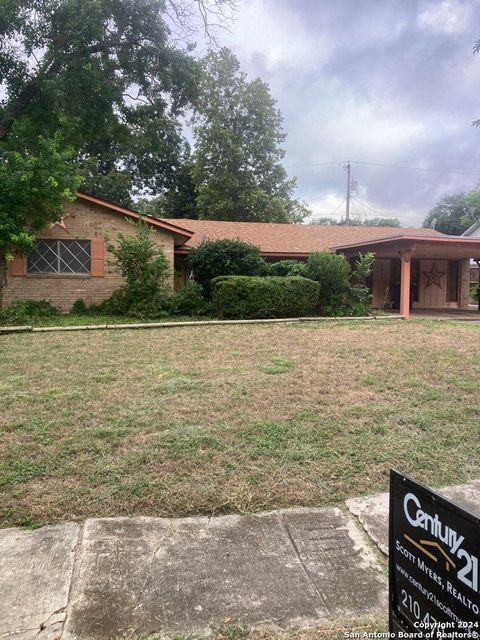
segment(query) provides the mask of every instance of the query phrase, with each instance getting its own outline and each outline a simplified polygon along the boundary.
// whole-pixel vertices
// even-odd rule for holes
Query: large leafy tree
[[[29,121],[31,134],[50,136],[61,130],[67,144],[73,146],[77,163],[85,177],[85,189],[129,205],[132,191],[150,190],[158,192],[171,183],[182,141],[178,116],[195,98],[199,68],[191,56],[173,47],[165,20],[166,0],[48,0],[7,0],[7,10],[0,24],[0,35],[3,39],[0,51],[0,77],[6,88],[6,96],[0,105],[0,140],[6,140],[18,120]]]
[[[386,227],[400,227],[401,223],[398,218],[382,217],[369,218],[371,219],[351,218],[348,224],[351,226],[363,226]],[[311,220],[310,224],[319,225],[345,225],[346,223],[344,219],[339,220],[331,217],[319,217]]]
[[[179,163],[175,168],[174,184],[168,190],[156,197],[152,198],[139,198],[135,204],[136,209],[145,214],[160,218],[187,218],[194,219],[198,218],[198,214],[196,206],[196,200],[195,187],[192,174],[192,163],[189,144],[185,143],[183,152]]]
[[[469,193],[462,192],[443,196],[437,203],[428,213],[423,223],[423,227],[432,227],[444,233],[454,235],[460,235],[480,217],[480,191],[473,191]]]
[[[35,233],[62,215],[64,201],[75,199],[75,193],[80,181],[71,162],[72,150],[64,147],[59,135],[49,139],[39,136],[27,146],[21,143],[21,128],[16,126],[15,131],[19,136],[9,146],[0,144],[0,309],[2,305],[2,294],[7,275],[7,261],[13,257],[14,253],[24,253],[31,247]]]
[[[309,213],[305,206],[293,197],[296,181],[288,178],[281,162],[284,152],[281,147],[285,137],[281,127],[282,118],[267,85],[259,79],[248,81],[245,73],[241,72],[238,60],[227,48],[207,54],[204,60],[198,111],[194,121],[195,149],[193,156],[193,175],[196,191],[196,204],[199,217],[220,220],[264,221],[273,222],[299,222]]]
[[[27,251],[36,230],[59,218],[64,200],[72,197],[82,177],[84,189],[128,205],[136,191],[159,192],[173,183],[182,143],[178,116],[196,99],[199,66],[188,53],[177,48],[167,23],[167,11],[174,17],[168,23],[186,26],[187,36],[194,7],[200,7],[202,20],[209,18],[201,0],[24,0],[2,0],[0,23],[0,173],[2,180],[0,196],[0,288],[4,284],[7,258],[15,251]],[[233,0],[216,0],[218,5],[231,4]]]

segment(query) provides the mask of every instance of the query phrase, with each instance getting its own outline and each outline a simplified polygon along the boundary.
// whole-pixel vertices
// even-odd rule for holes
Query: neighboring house
[[[462,235],[463,237],[480,238],[480,219],[479,219],[470,226]]]
[[[121,274],[108,262],[105,250],[105,232],[114,243],[119,233],[128,234],[133,232],[128,220],[140,219],[139,213],[80,192],[76,201],[65,206],[65,213],[62,220],[40,234],[34,248],[27,257],[19,257],[10,262],[4,299],[6,305],[17,299],[49,300],[53,305],[64,311],[69,311],[76,300],[81,298],[88,303],[100,303],[122,285]],[[173,254],[175,245],[182,245],[191,237],[192,233],[169,222],[147,217],[143,217],[154,229],[153,237],[162,247],[171,265],[173,282]]]
[[[370,285],[374,307],[398,308],[408,317],[410,308],[468,308],[470,259],[480,258],[480,238],[447,236],[428,228],[412,229],[385,227],[311,225],[211,221],[183,219],[161,219],[145,216],[144,220],[153,226],[154,237],[163,248],[172,268],[177,273],[176,288],[183,286],[188,279],[187,254],[206,239],[238,239],[257,245],[266,260],[294,259],[306,261],[312,251],[339,251],[353,261],[360,253],[375,252],[376,258]],[[88,303],[98,303],[105,299],[122,284],[121,276],[107,260],[105,253],[105,232],[114,243],[119,233],[132,233],[128,219],[138,220],[141,216],[136,212],[81,192],[76,201],[66,205],[63,219],[38,236],[38,242],[27,257],[17,258],[10,263],[4,298],[6,305],[16,299],[45,299],[67,312],[75,300],[82,298]]]

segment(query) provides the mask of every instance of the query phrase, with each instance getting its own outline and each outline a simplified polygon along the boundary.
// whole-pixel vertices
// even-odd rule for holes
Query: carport
[[[353,259],[359,255],[371,252],[375,254],[375,264],[371,283],[372,303],[373,307],[383,307],[398,308],[401,315],[408,318],[412,309],[468,309],[470,280],[469,273],[471,259],[480,260],[480,238],[475,238],[441,235],[428,237],[404,232],[363,242],[359,242],[331,247],[334,251],[343,253],[348,258]]]

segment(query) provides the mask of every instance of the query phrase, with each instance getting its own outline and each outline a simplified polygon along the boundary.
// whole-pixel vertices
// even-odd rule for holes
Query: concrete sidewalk
[[[365,616],[386,616],[387,606],[386,562],[368,536],[387,553],[388,494],[349,500],[345,511],[335,508],[285,510],[249,516],[204,517],[179,519],[145,518],[88,519],[83,525],[68,523],[34,530],[0,529],[0,640],[101,640],[139,637],[162,631],[168,634],[205,634],[214,626],[221,626],[227,618],[232,625],[265,625],[281,628],[348,622]],[[443,490],[446,495],[474,511],[480,511],[480,481]]]
[[[349,499],[346,503],[350,512],[357,517],[367,533],[384,554],[388,556],[388,527],[389,505],[389,492],[371,496]],[[480,514],[480,479],[467,484],[441,488],[437,491],[459,505],[475,513]]]
[[[71,523],[28,531],[16,529],[0,530],[0,638],[50,640],[99,640],[146,635],[163,630],[168,633],[207,633],[212,625],[221,625],[226,618],[238,625],[304,626],[385,613],[387,589],[383,563],[352,516],[336,508],[323,509],[295,509],[250,516],[175,519],[127,518],[87,520],[83,526]]]

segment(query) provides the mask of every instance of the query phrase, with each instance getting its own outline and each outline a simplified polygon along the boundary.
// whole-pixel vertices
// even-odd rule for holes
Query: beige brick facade
[[[18,299],[48,300],[51,304],[65,312],[70,310],[73,303],[80,298],[87,303],[99,303],[107,298],[122,285],[122,278],[107,255],[105,260],[105,272],[103,277],[86,275],[28,274],[21,276],[13,276],[10,268],[4,295],[4,304],[7,305]],[[114,243],[119,233],[127,234],[132,233],[132,227],[124,216],[100,205],[79,200],[66,206],[64,220],[66,230],[57,224],[39,235],[39,239],[76,240],[86,240],[103,239],[106,231],[110,239]],[[171,266],[171,283],[173,286],[173,264],[174,236],[172,232],[155,227],[152,230],[152,237],[162,246]]]

